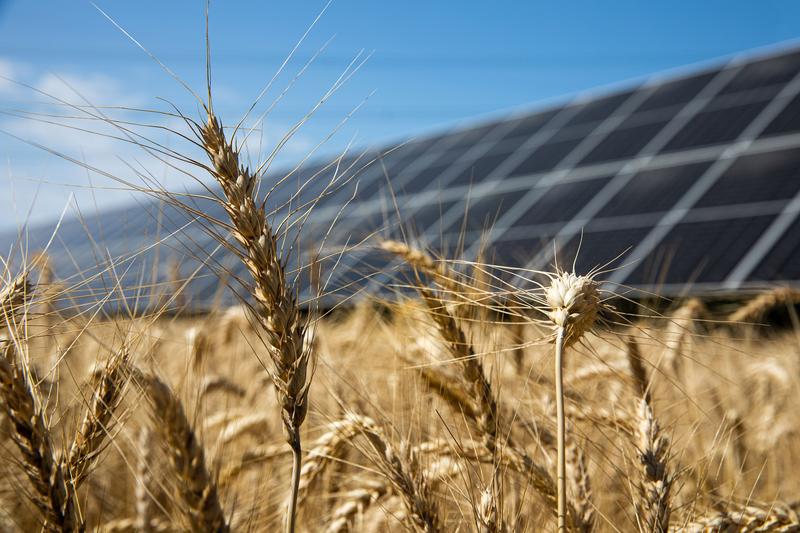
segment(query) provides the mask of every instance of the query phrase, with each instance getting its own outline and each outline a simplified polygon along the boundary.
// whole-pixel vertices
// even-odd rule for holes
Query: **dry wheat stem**
[[[601,306],[600,296],[595,281],[590,277],[581,276],[568,272],[557,272],[551,275],[551,285],[545,289],[545,299],[549,310],[547,314],[555,328],[555,376],[557,420],[557,508],[558,528],[559,532],[567,530],[566,456],[566,440],[563,379],[563,364],[564,352],[567,347],[579,341],[581,337],[593,327]]]
[[[559,532],[566,531],[566,507],[567,503],[566,486],[565,418],[563,384],[563,355],[565,344],[566,327],[558,327],[555,344],[555,377],[557,420],[557,494],[558,498],[557,505],[558,528]]]
[[[293,532],[295,528],[297,495],[302,459],[300,428],[306,416],[308,391],[312,374],[309,364],[312,353],[306,341],[307,329],[298,305],[294,288],[287,282],[284,264],[279,253],[276,236],[267,220],[264,204],[257,201],[256,194],[259,177],[239,162],[239,152],[225,136],[221,123],[209,108],[207,122],[200,127],[200,135],[205,150],[213,163],[213,175],[221,187],[225,196],[224,207],[230,218],[233,236],[242,248],[241,258],[255,281],[252,294],[255,300],[258,318],[265,334],[274,368],[273,380],[281,409],[282,418],[287,440],[293,453],[292,487],[287,512],[287,531]]]
[[[480,533],[501,533],[506,530],[504,529],[496,495],[496,489],[493,482],[482,491],[480,500],[477,507],[477,528]]]
[[[183,504],[182,509],[186,518],[193,531],[225,532],[229,530],[219,499],[216,486],[206,467],[204,450],[189,422],[180,401],[166,384],[157,377],[136,371],[135,376],[152,403],[152,413],[156,420],[156,426],[165,444],[168,456],[178,478],[177,489]]]
[[[644,398],[648,403],[650,400],[650,387],[648,375],[638,344],[634,338],[628,338],[626,341],[626,353],[630,370],[634,383],[637,388],[637,396]]]
[[[134,490],[136,516],[134,526],[135,530],[145,533],[150,533],[155,530],[151,525],[155,521],[153,499],[151,492],[153,487],[152,470],[154,466],[152,462],[154,458],[153,447],[153,437],[151,429],[146,426],[140,429],[137,450],[139,454],[137,464],[135,492]]]

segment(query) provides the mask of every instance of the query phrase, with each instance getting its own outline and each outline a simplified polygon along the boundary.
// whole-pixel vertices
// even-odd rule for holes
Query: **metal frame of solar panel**
[[[459,252],[462,259],[493,258],[519,268],[544,269],[555,260],[573,262],[581,271],[605,264],[608,287],[629,287],[653,290],[666,295],[738,290],[774,282],[800,284],[800,238],[793,237],[800,226],[800,48],[736,56],[723,64],[678,76],[664,76],[601,96],[583,95],[561,105],[442,132],[435,135],[345,157],[324,172],[346,169],[352,180],[319,200],[306,221],[316,239],[327,238],[326,250],[337,270],[323,274],[331,290],[346,286],[343,297],[357,289],[369,292],[387,289],[403,270],[373,246],[365,245],[339,256],[336,249],[375,236],[410,238],[445,255]],[[309,186],[303,197],[311,200],[321,189]],[[305,176],[325,166],[319,163],[308,165]],[[200,291],[207,294],[214,281],[207,281]],[[343,204],[349,201],[347,216],[341,218]],[[386,269],[376,276],[376,264]],[[280,179],[280,171],[267,179]]]

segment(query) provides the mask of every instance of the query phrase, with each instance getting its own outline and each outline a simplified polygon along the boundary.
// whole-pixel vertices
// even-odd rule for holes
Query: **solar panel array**
[[[390,285],[398,265],[368,242],[370,236],[410,237],[447,257],[481,258],[498,264],[542,270],[555,260],[572,262],[583,273],[599,264],[612,266],[605,278],[611,283],[669,294],[732,291],[773,282],[800,283],[800,50],[795,49],[759,56],[739,56],[722,65],[677,77],[659,78],[606,95],[585,97],[560,105],[344,157],[333,166],[328,161],[305,165],[288,181],[307,185],[293,198],[294,187],[285,185],[269,201],[278,212],[318,199],[302,230],[303,244],[293,243],[300,258],[324,240],[331,258],[323,263],[323,277],[330,289],[379,290]],[[155,236],[175,250],[198,259],[214,252],[215,261],[241,276],[243,269],[195,224],[164,240],[186,222],[186,216],[175,209],[147,203],[63,225],[51,252],[57,272],[84,271],[97,262],[96,245],[87,240],[87,229],[111,258],[151,247],[135,257],[159,279],[166,277],[165,252],[151,246]],[[188,293],[197,305],[209,304],[219,293],[219,278],[203,274],[202,261],[188,259],[183,273],[201,268]],[[355,178],[339,187],[324,189],[336,169]],[[43,242],[52,227],[29,232],[31,242]],[[335,251],[366,239],[368,243],[337,255]],[[267,183],[279,180],[287,172],[277,172],[264,177]],[[218,205],[203,206],[224,217]]]

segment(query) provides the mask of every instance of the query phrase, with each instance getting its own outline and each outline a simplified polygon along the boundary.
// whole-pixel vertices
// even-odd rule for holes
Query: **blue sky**
[[[361,50],[373,55],[286,148],[282,162],[294,161],[326,137],[351,109],[369,97],[364,106],[318,153],[334,153],[347,145],[366,146],[537,103],[748,50],[800,38],[800,3],[793,1],[706,1],[424,2],[413,0],[398,2],[334,0],[299,50],[297,56],[258,109],[263,110],[313,54],[333,38],[322,55],[303,75],[264,124],[259,142],[247,144],[253,158],[264,152],[296,119],[300,118]],[[71,102],[165,110],[167,99],[191,115],[198,112],[190,96],[85,0],[0,0],[0,75]],[[211,3],[211,22],[216,106],[226,122],[236,122],[324,6],[324,1],[266,2],[226,0]],[[5,135],[0,135],[0,228],[19,225],[27,219],[44,220],[63,209],[72,193],[82,205],[106,207],[129,200],[129,193],[111,190],[115,182]],[[41,144],[121,177],[136,180],[130,165],[145,167],[171,188],[184,188],[188,181],[124,143],[36,121],[22,113],[76,114],[31,89],[0,79],[0,130]],[[194,88],[204,90],[204,1],[117,2],[98,0],[98,4]],[[173,125],[161,116],[108,111],[118,118]],[[110,133],[97,123],[88,128]]]

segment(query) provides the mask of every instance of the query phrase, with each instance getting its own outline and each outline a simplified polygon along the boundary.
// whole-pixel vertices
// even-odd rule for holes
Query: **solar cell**
[[[522,161],[512,170],[506,175],[512,177],[537,173],[552,169],[566,157],[583,139],[579,137],[560,141],[553,141],[543,144],[536,148]]]
[[[436,201],[434,202],[425,204],[414,209],[411,216],[405,222],[417,233],[423,233],[427,228],[438,232],[439,228],[437,226],[443,214],[459,202],[453,201]]]
[[[622,92],[591,100],[583,104],[578,110],[563,126],[565,128],[581,124],[590,124],[598,122],[607,118],[613,114],[633,93],[633,91]]]
[[[487,194],[469,198],[466,206],[458,204],[457,218],[452,220],[448,227],[442,229],[442,233],[450,233],[463,231],[480,231],[489,228],[503,212],[508,210],[522,196],[520,191],[510,191]]]
[[[516,220],[515,225],[532,225],[568,221],[610,180],[610,176],[565,183],[558,183],[553,185],[525,212]]]
[[[425,188],[439,186],[443,184],[441,177],[447,172],[451,165],[447,164],[427,166],[419,171],[405,184],[399,190],[406,194],[411,194],[419,192]]]
[[[784,134],[800,132],[800,95],[797,95],[791,100],[783,111],[765,128],[759,137],[767,137]]]
[[[600,142],[579,162],[580,166],[614,160],[625,159],[632,157],[638,154],[663,128],[669,120],[664,120],[658,122],[617,129],[604,136]]]
[[[718,74],[718,70],[707,71],[700,74],[662,83],[653,92],[637,109],[637,111],[645,111],[674,106],[687,103],[700,93],[703,88]]]
[[[501,141],[509,140],[515,138],[526,139],[536,133],[555,116],[558,110],[554,109],[543,112],[538,112],[513,120],[511,128],[502,137]]]
[[[502,266],[517,267],[524,267],[542,248],[551,246],[553,235],[544,233],[535,233],[523,238],[509,239],[499,239],[494,241],[485,253],[486,262]]]
[[[706,170],[712,162],[701,162],[642,171],[633,176],[626,186],[617,192],[598,213],[597,218],[631,215],[649,213],[659,213],[669,210],[688,189]]]
[[[621,268],[631,268],[625,261],[625,256],[636,242],[645,236],[649,228],[644,227],[602,231],[589,231],[574,237],[568,243],[559,243],[558,263],[561,268],[571,269],[574,263],[576,272],[584,274],[596,269],[604,271]],[[599,279],[603,279],[605,275],[600,275]]]
[[[800,148],[740,156],[733,165],[720,176],[714,184],[700,199],[696,204],[699,207],[728,205],[762,201],[789,199],[800,190]]]
[[[404,147],[399,149],[387,151],[374,163],[369,167],[369,177],[365,179],[365,184],[359,188],[359,192],[358,196],[359,200],[366,201],[372,199],[379,191],[387,186],[387,178],[395,182],[410,166],[418,162],[423,155],[430,147],[422,145],[416,145],[412,147]]]
[[[475,160],[468,164],[449,182],[449,186],[469,185],[473,183],[481,182],[491,175],[499,166],[503,162],[508,159],[512,152],[508,151],[493,151]]]
[[[800,68],[800,52],[795,51],[769,58],[754,61],[744,66],[741,70],[720,93],[727,94],[754,89],[772,87],[772,94],[777,94],[778,90],[796,75]]]
[[[734,141],[767,105],[770,100],[761,100],[754,102],[728,107],[705,110],[695,116],[668,142],[663,151],[667,152]]]
[[[778,241],[747,278],[751,281],[769,281],[790,280],[795,281],[800,279],[800,218],[797,218],[789,227]]]
[[[645,285],[722,282],[742,257],[774,219],[774,214],[754,217],[734,218],[703,222],[681,223],[676,225],[660,244],[655,253],[639,265],[627,279],[625,283]]]

